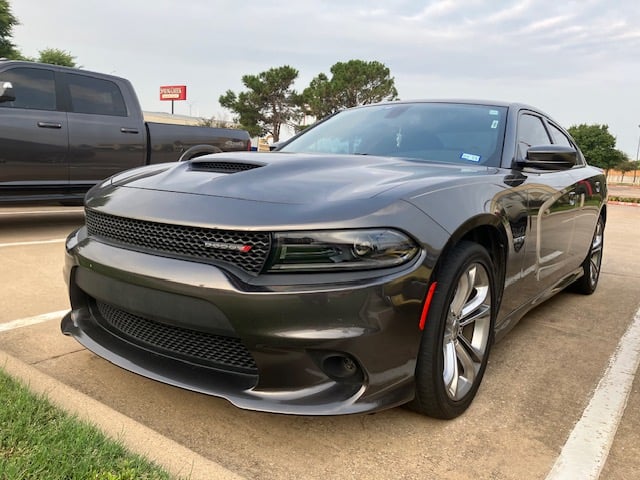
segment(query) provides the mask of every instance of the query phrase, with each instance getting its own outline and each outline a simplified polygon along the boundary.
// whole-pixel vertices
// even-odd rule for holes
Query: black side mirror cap
[[[571,147],[559,145],[540,145],[531,147],[527,150],[525,159],[516,161],[516,165],[521,168],[533,168],[547,170],[563,170],[570,169],[578,163],[578,154],[577,150]]]

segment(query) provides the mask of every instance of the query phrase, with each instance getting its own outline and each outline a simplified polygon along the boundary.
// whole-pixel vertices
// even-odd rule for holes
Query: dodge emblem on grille
[[[225,250],[236,251],[244,253],[248,252],[252,249],[252,245],[248,245],[225,243],[221,242],[205,241],[204,244],[205,247],[210,248],[221,250]]]

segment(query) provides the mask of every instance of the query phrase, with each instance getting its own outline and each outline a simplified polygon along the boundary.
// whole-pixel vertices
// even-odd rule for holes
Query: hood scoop
[[[190,163],[190,170],[195,171],[200,171],[220,173],[224,173],[228,174],[241,172],[261,167],[262,167],[266,164],[260,163],[253,163],[226,161],[200,160],[202,161],[192,160]]]

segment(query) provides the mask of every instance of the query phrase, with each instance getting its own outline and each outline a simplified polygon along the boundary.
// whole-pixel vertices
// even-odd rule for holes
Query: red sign
[[[186,100],[187,89],[186,85],[179,85],[175,86],[160,86],[160,100]]]

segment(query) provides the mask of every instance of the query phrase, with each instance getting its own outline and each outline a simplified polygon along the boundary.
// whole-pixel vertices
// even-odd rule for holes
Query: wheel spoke
[[[592,284],[595,284],[598,278],[601,265],[601,254],[592,255],[590,259],[590,279]]]
[[[456,351],[454,342],[452,341],[445,344],[443,348],[444,363],[443,376],[445,387],[449,395],[453,398],[455,398],[457,392],[459,375],[458,365]]]
[[[489,289],[487,285],[483,286],[477,286],[475,289],[476,295],[463,307],[462,312],[462,318],[466,318],[471,314],[486,301],[489,294]]]
[[[459,341],[457,349],[458,356],[463,364],[462,359],[462,353],[467,356],[470,362],[481,363],[483,359],[484,355],[484,348],[478,348],[472,345],[472,344],[464,335],[460,335],[458,338]],[[465,367],[464,367],[466,371],[466,365]]]
[[[456,353],[457,357],[460,362],[463,371],[461,375],[471,384],[472,384],[476,376],[476,373],[479,367],[479,364],[474,362],[468,350],[461,345],[460,341],[456,346]]]
[[[596,226],[596,230],[592,242],[591,250],[592,254],[598,252],[602,250],[603,240],[603,227],[602,222],[603,221],[599,220]]]
[[[460,326],[464,327],[473,323],[474,323],[480,319],[489,319],[490,313],[490,306],[485,304],[486,305],[482,305],[474,311],[473,311],[471,315],[465,316],[460,322]]]
[[[460,277],[450,308],[451,312],[455,315],[461,316],[463,308],[472,290],[475,279],[475,266]]]

